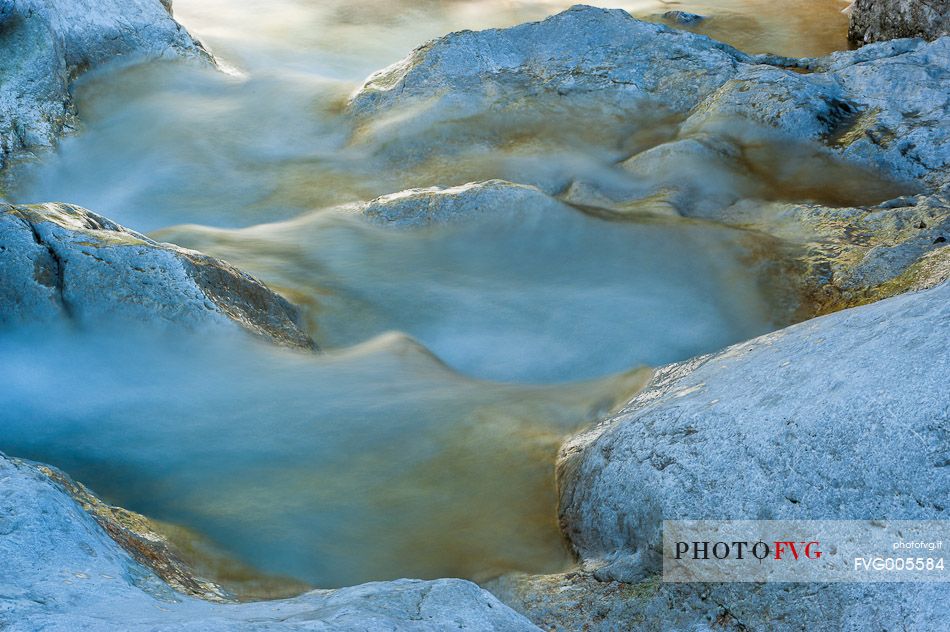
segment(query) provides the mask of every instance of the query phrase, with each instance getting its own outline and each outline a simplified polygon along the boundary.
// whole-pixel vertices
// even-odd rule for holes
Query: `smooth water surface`
[[[568,562],[556,524],[553,478],[554,453],[563,434],[622,403],[643,380],[638,372],[571,387],[532,388],[476,381],[454,374],[412,341],[397,335],[382,336],[340,354],[316,355],[273,348],[248,340],[165,339],[145,336],[47,331],[41,336],[25,332],[0,334],[0,421],[3,451],[59,465],[113,502],[163,521],[186,525],[210,538],[220,549],[264,572],[293,577],[323,588],[397,577],[486,577],[509,570],[553,572]]]
[[[552,572],[569,563],[557,527],[553,472],[556,449],[564,436],[626,401],[645,377],[638,369],[692,357],[783,325],[795,300],[781,280],[783,253],[761,235],[679,217],[600,217],[557,203],[542,211],[498,207],[480,221],[400,230],[368,223],[350,204],[415,186],[449,186],[496,177],[535,184],[554,194],[576,180],[630,185],[616,165],[634,153],[673,138],[675,124],[656,111],[589,122],[589,104],[580,100],[525,120],[472,120],[476,132],[505,142],[431,161],[419,169],[398,171],[377,160],[372,147],[352,146],[342,107],[366,75],[401,58],[424,40],[461,28],[505,26],[550,15],[570,2],[217,0],[175,0],[176,15],[215,52],[226,73],[188,63],[163,62],[87,75],[75,87],[82,128],[52,151],[5,173],[7,197],[17,202],[74,202],[155,237],[216,254],[258,276],[302,307],[306,326],[327,353],[316,355],[271,348],[239,336],[224,339],[158,338],[103,323],[95,330],[0,332],[0,450],[58,465],[114,503],[193,530],[253,568],[327,587],[395,577],[486,577],[509,570]],[[722,2],[617,2],[640,17],[678,8],[712,16],[697,29],[753,51],[812,56],[846,46],[839,0],[781,3],[731,0]],[[727,168],[714,191],[740,197],[761,190]],[[709,185],[709,165],[684,165],[674,178]]]

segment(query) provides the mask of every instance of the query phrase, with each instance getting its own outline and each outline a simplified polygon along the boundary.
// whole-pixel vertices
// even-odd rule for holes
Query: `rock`
[[[509,117],[554,101],[594,115],[601,120],[659,109],[686,119],[680,130],[681,139],[704,131],[736,136],[736,120],[774,129],[779,137],[820,144],[825,151],[900,179],[916,179],[940,185],[948,176],[950,130],[939,123],[950,116],[950,103],[946,98],[950,74],[950,39],[929,43],[911,40],[883,43],[818,59],[795,60],[766,55],[750,56],[703,36],[637,20],[623,11],[578,6],[542,21],[510,28],[451,34],[422,46],[405,59],[371,76],[352,98],[347,108],[358,129],[353,142],[377,141],[383,153],[397,159],[424,160],[431,152],[415,147],[414,134],[421,131],[445,135],[449,124],[488,114]],[[487,135],[473,142],[494,142]],[[805,75],[787,69],[807,70]]]
[[[12,153],[26,149],[51,146],[57,136],[74,125],[75,111],[70,95],[70,84],[79,74],[117,59],[125,63],[147,59],[181,57],[211,59],[207,53],[170,15],[169,7],[158,0],[106,0],[98,2],[67,0],[5,0],[0,7],[0,168]]]
[[[4,597],[0,602],[0,626],[12,632],[92,630],[114,630],[117,623],[125,630],[183,630],[222,631],[238,629],[271,630],[443,630],[447,629],[516,631],[537,629],[531,623],[470,582],[448,579],[429,581],[407,580],[373,583],[336,590],[317,590],[292,599],[240,604],[210,603],[177,593],[110,539],[95,518],[87,513],[36,464],[0,457],[0,559],[0,584]]]
[[[388,143],[384,148],[396,161],[408,156],[420,161],[428,151],[415,151],[412,135],[435,126],[486,114],[509,117],[534,110],[543,100],[564,108],[571,104],[584,104],[600,116],[629,115],[637,110],[662,108],[671,112],[685,112],[735,74],[739,65],[753,59],[725,44],[681,30],[636,20],[624,11],[578,6],[542,21],[504,29],[456,32],[414,50],[409,57],[370,76],[349,102],[348,111],[358,127],[356,141]]]
[[[859,229],[843,225],[843,219],[879,215],[881,200],[906,199],[922,192],[930,196],[931,219],[942,227],[948,210],[937,192],[950,183],[950,128],[943,124],[950,116],[950,38],[883,42],[817,59],[792,59],[747,55],[702,36],[636,20],[624,12],[579,6],[543,21],[501,30],[455,33],[420,47],[404,60],[370,77],[347,107],[358,127],[353,143],[375,143],[375,152],[396,169],[431,159],[431,138],[438,137],[441,158],[477,147],[502,146],[491,126],[471,123],[540,112],[555,120],[562,108],[572,122],[583,116],[605,122],[620,118],[644,120],[644,111],[664,111],[674,120],[672,137],[661,137],[619,161],[616,172],[565,183],[532,182],[566,202],[592,212],[681,215],[728,223],[780,236],[801,247],[801,263],[813,272],[806,285],[818,312],[857,304],[900,275],[939,243],[924,244],[924,233],[874,234],[871,223],[857,221]],[[881,215],[910,215],[918,212],[895,211]]]
[[[532,186],[516,184],[500,180],[492,180],[447,188],[435,187],[409,190],[381,197],[358,207],[359,212],[375,223],[396,227],[413,227],[469,221],[488,214],[509,213],[529,214],[534,213],[570,211],[567,206]]]
[[[950,179],[950,129],[940,123],[950,117],[950,37],[929,44],[919,41],[887,42],[809,62],[814,72],[803,74],[768,66],[745,66],[696,106],[678,130],[682,139],[701,134],[714,134],[742,146],[760,142],[762,128],[774,131],[773,137],[764,139],[775,144],[791,141],[812,143],[816,150],[873,170],[898,181],[920,181],[935,188]]]
[[[182,327],[195,330],[208,327],[245,330],[283,345],[312,348],[312,339],[298,327],[297,309],[258,281],[223,262],[194,251],[158,243],[79,207],[61,204],[21,206],[0,205],[0,300],[4,304],[0,325],[46,325],[66,320],[87,328],[108,326],[112,322],[146,324],[151,328]]]
[[[850,7],[849,29],[848,38],[860,45],[890,39],[915,37],[931,39],[950,34],[950,0],[855,0]]]
[[[706,16],[696,14],[677,10],[673,10],[661,14],[662,18],[674,24],[685,26],[692,26],[706,20]]]
[[[658,571],[659,518],[669,519],[946,519],[947,451],[946,423],[950,392],[943,386],[950,367],[950,357],[934,350],[946,347],[950,320],[950,282],[935,287],[815,319],[706,356],[658,369],[650,384],[617,415],[565,443],[558,462],[562,527],[580,556],[599,578],[633,582]],[[853,467],[855,458],[869,467]]]
[[[944,590],[938,582],[909,586],[905,584],[814,584],[773,583],[689,584],[662,583],[657,576],[635,583],[599,580],[589,573],[576,571],[561,574],[540,576],[510,575],[489,582],[486,586],[505,603],[526,616],[542,628],[554,632],[581,630],[589,632],[611,632],[616,630],[670,632],[771,630],[775,629],[859,631],[873,629],[898,629],[927,630],[946,618],[947,610],[942,598]]]
[[[950,615],[939,584],[664,584],[658,579],[660,519],[946,519],[947,460],[950,450],[945,427],[950,395],[942,385],[950,368],[950,358],[933,350],[945,347],[950,323],[950,270],[945,247],[922,258],[914,287],[926,289],[809,321],[713,354],[658,369],[651,382],[620,413],[568,441],[562,448],[558,468],[561,495],[560,522],[583,564],[579,571],[549,576],[509,575],[487,585],[503,601],[546,629],[649,630],[773,629],[780,622],[794,622],[796,629],[934,629]],[[854,467],[855,457],[869,466]]]

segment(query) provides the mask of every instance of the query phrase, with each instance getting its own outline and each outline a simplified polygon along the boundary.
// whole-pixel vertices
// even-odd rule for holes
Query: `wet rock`
[[[856,43],[863,44],[891,39],[916,37],[930,39],[950,34],[950,2],[946,0],[855,0],[850,7],[849,38]]]
[[[767,128],[775,131],[774,141],[813,142],[816,149],[877,171],[895,180],[918,180],[937,188],[950,177],[950,130],[939,122],[950,118],[950,99],[946,98],[950,80],[950,38],[931,43],[910,40],[884,43],[812,61],[815,71],[805,75],[769,66],[747,66],[698,104],[680,127],[680,137],[690,137],[699,133],[716,134],[741,145],[759,140],[745,137],[749,129]],[[737,125],[737,121],[752,123],[752,127]]]
[[[446,188],[437,187],[409,190],[380,197],[360,207],[359,211],[373,222],[395,227],[413,227],[469,221],[485,215],[496,215],[500,213],[517,213],[527,215],[540,212],[555,212],[567,210],[567,206],[532,186],[521,185],[499,180],[493,180]]]
[[[95,517],[84,510],[36,464],[11,460],[0,454],[0,556],[0,584],[5,598],[0,602],[0,627],[15,632],[37,630],[114,630],[118,622],[124,630],[185,630],[222,631],[250,627],[256,630],[443,630],[447,629],[520,631],[538,629],[525,619],[470,582],[447,579],[430,581],[402,580],[367,584],[338,590],[314,591],[292,599],[242,604],[219,604],[195,599],[174,591],[109,537]]]
[[[544,629],[554,632],[581,630],[592,632],[609,632],[617,630],[668,632],[672,631],[723,630],[738,632],[789,628],[805,630],[857,630],[903,628],[925,630],[946,616],[939,584],[907,586],[890,584],[685,584],[663,583],[656,577],[633,583],[597,579],[591,573],[577,571],[554,575],[532,576],[513,574],[492,581],[485,585],[505,603],[526,616]]]
[[[299,327],[296,308],[261,283],[222,261],[168,244],[161,244],[78,207],[62,204],[21,206],[0,205],[0,298],[5,306],[0,317],[0,325],[42,325],[66,321],[88,328],[103,327],[111,323],[144,324],[155,330],[168,327],[242,329],[280,344],[308,348],[314,344]]]
[[[617,415],[565,443],[558,462],[562,527],[582,559],[598,578],[633,582],[659,571],[657,550],[661,519],[734,519],[738,516],[760,519],[944,519],[947,476],[942,465],[949,449],[945,427],[950,394],[942,385],[950,368],[950,358],[932,350],[945,344],[950,320],[950,283],[815,319],[706,356],[658,369],[651,383]],[[854,467],[854,458],[868,466]]]
[[[170,15],[169,7],[158,0],[107,0],[103,2],[64,0],[5,0],[0,8],[0,168],[12,152],[37,147],[50,146],[58,135],[72,128],[76,115],[69,91],[71,82],[80,74],[109,62],[119,61],[127,63],[145,59],[184,57],[210,59],[207,53]]]
[[[861,303],[848,297],[875,294],[874,288],[900,275],[928,251],[940,246],[936,229],[927,248],[923,236],[874,234],[868,222],[840,229],[843,219],[877,215],[882,201],[939,191],[950,179],[950,113],[950,39],[887,41],[817,59],[794,60],[770,56],[749,56],[702,36],[641,22],[620,11],[577,7],[543,21],[503,30],[456,33],[427,44],[401,62],[374,75],[352,99],[348,109],[360,128],[353,142],[376,141],[379,153],[399,166],[431,158],[431,134],[438,136],[442,157],[452,155],[453,147],[489,146],[501,142],[470,122],[484,116],[515,116],[524,111],[558,111],[549,104],[571,104],[573,120],[586,114],[602,122],[618,116],[642,121],[645,103],[672,116],[673,135],[619,160],[615,176],[578,179],[560,186],[536,183],[571,204],[594,212],[681,215],[728,223],[766,232],[802,246],[802,263],[814,272],[807,281],[818,311]],[[929,204],[935,224],[943,225],[947,210],[943,202]],[[823,214],[837,218],[823,223],[808,215]],[[469,134],[463,140],[455,126]]]
[[[677,10],[673,10],[661,14],[662,18],[674,24],[684,26],[690,26],[698,24],[706,19],[706,16],[696,14]]]
[[[799,256],[808,310],[813,314],[822,314],[875,301],[910,290],[931,287],[943,280],[938,273],[946,254],[938,238],[950,230],[950,205],[943,194],[900,197],[880,205],[865,207],[830,207],[817,204],[764,203],[745,200],[732,205],[722,217],[727,221],[764,230],[790,244],[799,244]]]
[[[401,146],[386,145],[385,150],[394,156],[411,155],[412,134],[438,125],[486,114],[513,116],[534,109],[539,101],[559,103],[585,103],[600,116],[627,115],[645,107],[683,113],[734,75],[740,64],[751,61],[750,57],[724,44],[691,33],[634,19],[624,11],[578,6],[545,20],[505,29],[454,33],[417,48],[409,57],[371,76],[352,98],[347,109],[359,127],[358,140],[370,138],[378,142],[400,140]]]
[[[623,11],[579,6],[545,20],[506,29],[454,33],[417,48],[409,57],[371,76],[349,102],[348,111],[359,127],[354,142],[376,141],[382,154],[398,159],[423,160],[430,152],[421,150],[414,136],[423,131],[450,139],[449,125],[484,115],[513,116],[554,102],[605,121],[618,116],[641,116],[649,108],[686,119],[680,130],[680,139],[704,132],[737,136],[735,121],[746,121],[775,130],[776,137],[820,144],[825,152],[879,170],[894,179],[919,179],[936,186],[948,177],[950,133],[940,122],[950,117],[950,103],[946,97],[950,73],[950,39],[929,43],[917,40],[886,42],[817,59],[797,60],[766,55],[750,56],[703,36],[634,19]],[[487,137],[468,139],[472,142],[495,142]]]

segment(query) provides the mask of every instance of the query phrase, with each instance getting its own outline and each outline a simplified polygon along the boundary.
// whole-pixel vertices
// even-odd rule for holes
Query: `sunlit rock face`
[[[222,632],[237,629],[326,631],[375,629],[441,631],[449,628],[511,631],[538,630],[526,619],[500,603],[495,597],[467,581],[447,579],[432,581],[406,580],[369,584],[333,591],[313,591],[293,599],[245,604],[214,604],[176,593],[114,542],[80,506],[36,464],[8,459],[0,453],[0,497],[3,506],[0,577],[5,596],[0,605],[0,625],[14,632],[93,630],[122,630],[191,629]]]
[[[945,423],[950,401],[941,385],[949,369],[947,355],[936,351],[946,346],[950,268],[945,253],[933,252],[926,277],[908,294],[791,327],[712,355],[658,369],[651,382],[617,414],[572,439],[562,447],[559,464],[562,526],[581,558],[583,571],[545,576],[509,575],[488,584],[493,593],[546,629],[572,629],[592,619],[591,630],[636,629],[690,629],[705,626],[738,631],[792,621],[807,628],[864,629],[875,626],[926,629],[940,626],[950,613],[939,584],[826,584],[816,591],[815,584],[670,584],[659,581],[658,548],[661,519],[724,519],[750,515],[758,519],[862,519],[872,515],[890,519],[945,519],[947,441]]]
[[[644,110],[659,109],[683,121],[675,135],[679,141],[707,131],[740,145],[763,142],[743,130],[743,122],[774,131],[773,144],[795,141],[816,143],[815,154],[840,157],[898,180],[943,178],[950,158],[947,128],[939,123],[950,115],[946,92],[950,67],[950,40],[892,42],[814,60],[799,61],[767,56],[752,57],[702,36],[636,20],[624,12],[578,7],[545,20],[509,29],[456,33],[421,47],[404,60],[370,77],[349,103],[349,111],[358,123],[355,143],[373,137],[394,160],[422,160],[419,130],[440,130],[448,141],[496,142],[488,132],[460,131],[461,124],[476,117],[517,117],[526,108],[577,108],[601,118],[642,116]],[[798,74],[781,66],[807,68],[810,74]]]
[[[575,548],[599,577],[632,582],[657,571],[661,519],[732,519],[737,515],[762,519],[942,519],[946,517],[946,420],[950,397],[942,385],[950,368],[946,349],[950,314],[950,283],[805,322],[704,357],[658,369],[651,383],[619,413],[563,445],[559,465],[562,525]],[[946,616],[946,608],[932,614]]]
[[[599,118],[624,117],[658,108],[667,113],[683,113],[734,75],[741,64],[751,62],[751,57],[709,38],[634,19],[624,11],[578,6],[548,19],[503,30],[465,31],[449,35],[416,49],[409,57],[371,76],[350,101],[347,109],[358,125],[355,142],[383,141],[387,153],[397,160],[421,160],[426,154],[420,132],[435,129],[449,136],[467,136],[459,124],[475,117],[522,119],[540,104],[547,117],[565,116],[569,112],[586,109]],[[469,137],[491,143],[492,137],[478,139],[478,129],[467,131]]]
[[[889,39],[917,37],[931,39],[950,34],[950,3],[946,0],[855,0],[850,8],[849,38],[860,45]]]
[[[206,53],[170,15],[169,8],[159,0],[6,0],[0,7],[0,168],[11,153],[20,150],[51,145],[59,134],[73,125],[74,108],[69,91],[72,80],[81,73],[115,60],[126,62],[168,57],[208,57]]]
[[[0,296],[3,302],[0,324],[7,326],[48,326],[68,322],[90,330],[120,324],[139,328],[195,330],[209,328],[241,328],[281,344],[311,348],[312,340],[298,327],[296,308],[253,278],[214,258],[167,244],[161,244],[81,208],[60,204],[23,206],[0,205]]]

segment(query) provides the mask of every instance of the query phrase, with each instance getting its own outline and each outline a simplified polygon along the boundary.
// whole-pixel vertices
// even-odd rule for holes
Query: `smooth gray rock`
[[[71,82],[80,74],[109,62],[119,61],[126,63],[148,59],[185,57],[210,59],[210,55],[170,16],[170,4],[154,0],[4,0],[0,4],[0,168],[11,154],[21,150],[52,145],[56,137],[73,126],[75,113],[69,90]]]
[[[600,578],[634,581],[659,570],[657,550],[661,519],[944,519],[948,516],[950,392],[945,387],[950,361],[946,352],[950,331],[950,282],[936,287],[808,321],[707,356],[660,368],[648,386],[617,415],[565,443],[559,461],[562,527],[578,553]]]
[[[445,124],[485,114],[516,116],[533,111],[541,101],[553,108],[582,107],[602,116],[623,116],[659,108],[671,112],[685,112],[735,74],[739,65],[752,59],[731,47],[699,35],[635,19],[623,11],[577,6],[543,21],[508,28],[453,33],[417,48],[405,59],[372,75],[352,98],[347,109],[358,128],[357,139],[388,143],[384,150],[395,159],[424,160],[432,148],[418,147],[411,135]]]
[[[706,16],[677,10],[673,10],[661,14],[661,17],[674,24],[685,26],[689,26],[698,24],[706,19]]]
[[[950,451],[950,394],[944,386],[950,367],[946,350],[950,333],[950,271],[943,257],[928,269],[943,281],[932,288],[812,320],[703,357],[658,369],[650,383],[618,414],[565,443],[558,464],[562,527],[581,559],[581,571],[549,576],[510,575],[487,585],[502,600],[546,629],[634,630],[865,629],[936,629],[950,616],[942,584],[665,584],[658,580],[661,519],[947,519]]]
[[[633,114],[651,109],[688,117],[680,131],[681,138],[701,132],[736,132],[723,122],[746,121],[775,130],[780,137],[817,143],[827,151],[901,179],[924,179],[931,184],[946,180],[950,156],[948,119],[950,115],[950,38],[930,43],[914,40],[887,42],[818,59],[795,60],[770,56],[749,56],[707,37],[640,21],[621,11],[578,6],[542,21],[505,29],[454,33],[417,48],[409,57],[371,76],[352,98],[347,109],[358,125],[357,142],[378,141],[382,152],[395,158],[422,160],[430,154],[416,146],[415,133],[488,113],[512,115],[551,101],[569,105],[598,118]],[[806,75],[787,68],[806,69]]]
[[[224,262],[193,251],[159,243],[76,206],[61,204],[22,206],[0,205],[0,325],[7,326],[22,325],[43,326],[65,321],[87,328],[106,327],[116,323],[162,329],[167,327],[243,329],[283,345],[313,348],[312,339],[297,326],[298,316],[295,307],[256,280]]]
[[[765,630],[860,632],[891,629],[922,630],[937,629],[947,615],[943,586],[937,582],[925,585],[889,584],[816,584],[773,583],[689,584],[662,583],[657,576],[635,584],[599,579],[587,572],[576,571],[555,575],[533,576],[517,574],[501,577],[485,585],[501,600],[550,632],[614,632],[618,630],[644,632],[707,632]]]
[[[373,222],[393,227],[414,227],[470,221],[482,216],[503,213],[521,213],[529,216],[534,213],[569,211],[567,206],[532,186],[516,184],[500,180],[492,180],[447,188],[435,187],[409,190],[381,197],[357,207],[358,211]]]
[[[514,631],[537,630],[528,620],[506,607],[488,593],[467,581],[448,579],[430,581],[412,580],[373,583],[336,590],[317,590],[292,599],[242,604],[221,604],[198,600],[176,593],[110,539],[93,518],[35,464],[11,460],[0,454],[0,585],[0,627],[11,632],[97,630],[199,630],[203,632],[241,630],[378,630],[382,631],[421,630],[437,632],[445,629]]]
[[[852,41],[862,44],[897,38],[919,37],[929,39],[950,34],[950,0],[855,0],[850,7],[849,30],[849,37]]]

